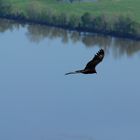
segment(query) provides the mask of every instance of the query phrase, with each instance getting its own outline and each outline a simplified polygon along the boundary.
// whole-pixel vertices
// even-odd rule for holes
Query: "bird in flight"
[[[98,64],[103,60],[104,56],[104,50],[102,49],[100,49],[95,55],[92,60],[88,62],[86,66],[83,70],[79,70],[72,72],[67,73],[64,75],[75,74],[79,73],[88,74],[92,74],[97,73],[95,68],[97,64]]]

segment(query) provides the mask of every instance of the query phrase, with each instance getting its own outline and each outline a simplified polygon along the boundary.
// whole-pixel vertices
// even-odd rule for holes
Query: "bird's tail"
[[[82,73],[84,71],[82,70],[76,70],[78,71],[66,73],[65,75],[74,74]]]

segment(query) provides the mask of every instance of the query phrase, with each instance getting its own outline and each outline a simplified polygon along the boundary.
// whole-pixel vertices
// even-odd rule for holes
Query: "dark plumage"
[[[87,63],[86,67],[82,70],[78,70],[74,72],[70,72],[65,74],[65,75],[72,74],[81,73],[86,74],[90,74],[97,73],[95,68],[97,64],[98,64],[103,60],[104,56],[104,50],[102,49],[100,49],[93,58],[92,60]]]

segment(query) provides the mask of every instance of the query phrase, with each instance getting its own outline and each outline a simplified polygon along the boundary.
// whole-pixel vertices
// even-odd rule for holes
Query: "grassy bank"
[[[25,20],[35,22],[52,25],[58,26],[71,29],[75,29],[81,31],[97,32],[105,34],[109,34],[117,36],[139,39],[140,39],[140,15],[139,17],[140,7],[139,9],[140,1],[138,0],[99,0],[96,2],[75,2],[71,3],[65,2],[61,2],[61,0],[7,0],[0,0],[1,5],[0,16],[12,18],[19,20]]]

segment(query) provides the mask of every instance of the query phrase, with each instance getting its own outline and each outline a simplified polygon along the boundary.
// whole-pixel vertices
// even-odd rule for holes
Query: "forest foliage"
[[[27,21],[56,26],[74,30],[90,32],[96,32],[100,33],[113,35],[122,37],[126,37],[131,38],[140,39],[140,23],[139,23],[135,21],[128,15],[123,15],[111,16],[105,13],[103,13],[99,15],[95,15],[89,12],[85,12],[80,15],[75,13],[69,14],[69,12],[65,12],[61,11],[62,12],[56,12],[50,8],[43,8],[35,2],[38,2],[36,1],[32,1],[28,2],[27,6],[22,9],[17,7],[11,3],[7,0],[0,0],[0,16],[3,17],[14,19],[22,21]]]

